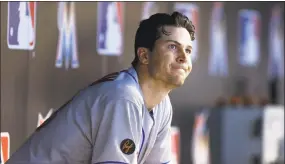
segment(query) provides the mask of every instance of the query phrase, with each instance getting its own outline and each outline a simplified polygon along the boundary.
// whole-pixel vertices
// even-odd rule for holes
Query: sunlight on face
[[[150,56],[150,62],[148,66],[150,75],[156,80],[163,81],[165,84],[174,88],[178,87],[184,84],[185,79],[187,78],[192,69],[191,56],[193,42],[192,41],[189,32],[185,28],[179,27],[165,26],[164,29],[169,35],[162,34],[160,38],[156,42],[153,50]]]

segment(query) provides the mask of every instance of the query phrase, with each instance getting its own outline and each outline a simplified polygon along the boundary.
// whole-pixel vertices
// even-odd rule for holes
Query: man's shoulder
[[[119,72],[121,73],[115,73],[108,75],[93,83],[86,88],[86,91],[89,92],[89,96],[91,93],[91,97],[93,97],[93,99],[103,98],[105,100],[115,100],[124,99],[132,102],[136,104],[140,104],[143,103],[143,99],[139,86],[135,80],[128,74],[124,72]]]
[[[101,88],[104,90],[102,94],[105,98],[109,100],[113,100],[122,99],[130,101],[136,104],[140,104],[143,102],[143,98],[137,86],[131,83],[119,81],[114,81],[107,84],[103,87]],[[108,91],[105,91],[106,90]]]

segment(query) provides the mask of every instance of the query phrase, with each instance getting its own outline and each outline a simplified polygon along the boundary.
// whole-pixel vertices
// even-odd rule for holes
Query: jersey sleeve
[[[161,131],[159,132],[157,137],[153,148],[146,160],[145,164],[171,164],[172,155],[171,152],[171,129],[172,113],[172,109],[171,109],[167,117],[163,127]]]
[[[104,113],[98,129],[97,136],[95,140],[95,147],[93,148],[93,152],[92,163],[95,164],[102,164],[100,163],[109,164],[113,164],[117,163],[124,164],[137,164],[140,140],[142,125],[141,116],[138,105],[130,101],[121,99],[122,100],[112,100],[103,105]]]
[[[63,164],[70,163],[77,164],[82,163],[86,163],[90,162],[90,158],[92,153],[92,149],[91,130],[90,117],[89,112],[92,106],[89,100],[89,95],[82,91],[67,103],[50,116],[50,118],[45,121],[25,142],[9,159],[6,164],[20,164],[24,163],[29,164],[38,164],[42,163],[57,164],[61,163]]]

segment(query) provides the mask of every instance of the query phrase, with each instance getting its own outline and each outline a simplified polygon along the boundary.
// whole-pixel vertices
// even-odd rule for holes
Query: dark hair
[[[182,27],[186,29],[189,33],[191,37],[191,40],[195,40],[195,28],[192,22],[184,15],[178,12],[174,12],[170,15],[171,14],[162,13],[158,13],[153,15],[149,18],[141,21],[138,29],[137,30],[135,38],[135,57],[133,61],[131,62],[134,68],[137,64],[139,60],[137,54],[137,50],[139,47],[143,47],[148,48],[151,52],[153,48],[156,40],[160,38],[162,33],[166,35],[170,35],[169,34],[164,28],[166,26]]]

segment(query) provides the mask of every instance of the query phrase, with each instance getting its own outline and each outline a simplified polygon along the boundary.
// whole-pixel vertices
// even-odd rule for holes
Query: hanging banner
[[[52,107],[44,117],[40,111],[38,114],[38,118],[37,127],[38,127],[52,115],[54,110],[53,111]]]
[[[172,163],[175,164],[179,164],[180,162],[180,131],[178,127],[173,127],[175,126],[171,127],[171,142],[172,158]]]
[[[157,2],[143,2],[142,18],[143,19],[148,19],[150,16],[159,12],[159,4],[158,6]]]
[[[97,31],[97,51],[99,55],[115,56],[119,56],[122,55],[123,51],[123,20],[124,12],[123,3],[125,2],[110,2],[104,1],[106,2],[98,2],[98,21],[97,26],[98,24]]]
[[[259,12],[254,10],[248,10],[244,9],[239,11],[239,47],[239,61],[240,65],[245,66],[257,66],[259,62],[260,58],[260,35],[261,31],[260,27],[261,21]]]
[[[8,132],[1,132],[1,153],[0,164],[4,164],[9,158],[10,156],[10,136]]]
[[[228,59],[227,48],[226,27],[226,20],[224,10],[224,3],[222,2],[214,2],[212,11],[211,16],[211,18],[210,23],[211,21],[210,30],[210,42],[211,46],[209,62],[208,66],[209,70],[209,75],[214,76],[227,76],[228,74]]]
[[[56,62],[55,63],[56,68],[62,68],[64,64],[65,69],[67,69],[70,67],[73,69],[79,68],[78,52],[77,47],[77,38],[76,29],[75,8],[75,2],[58,2],[58,13],[57,17],[58,22],[57,23],[59,32],[59,36],[57,48]]]
[[[268,106],[264,109],[263,121],[263,125],[262,146],[263,144],[262,151],[263,155],[262,156],[262,164],[268,164],[277,163],[283,161],[284,164],[284,106]]]
[[[35,48],[36,34],[36,2],[17,2],[13,1],[15,2],[8,2],[8,11],[7,36],[8,48],[10,49],[27,50],[32,50]]]
[[[268,73],[270,78],[280,77],[284,77],[284,12],[282,9],[280,4],[275,6],[274,6],[272,10],[270,22],[269,27],[269,48]]]
[[[198,112],[195,114],[193,130],[192,143],[192,160],[193,164],[210,164],[210,151],[209,144],[210,146],[209,139],[209,130],[207,122],[208,120],[209,114],[207,110],[203,110],[203,111]]]

